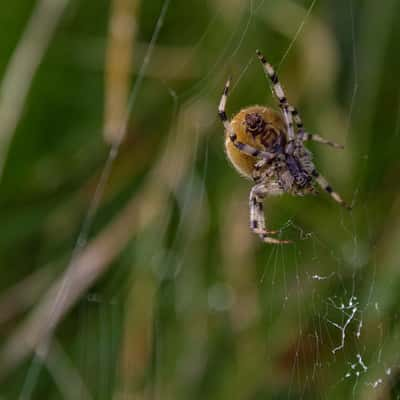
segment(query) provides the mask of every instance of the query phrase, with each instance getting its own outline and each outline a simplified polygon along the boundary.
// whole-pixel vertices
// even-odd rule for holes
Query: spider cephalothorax
[[[312,154],[305,148],[303,143],[308,140],[312,140],[339,148],[343,147],[325,139],[318,135],[311,135],[304,130],[302,120],[297,110],[289,104],[273,67],[269,64],[261,53],[257,50],[257,54],[272,85],[273,93],[278,97],[281,114],[268,107],[258,106],[248,107],[242,110],[229,121],[225,112],[226,102],[230,84],[228,79],[219,106],[219,114],[226,130],[225,146],[227,155],[234,166],[241,174],[253,180],[255,184],[250,193],[250,228],[260,236],[262,240],[268,243],[289,243],[289,241],[277,239],[269,236],[277,231],[270,231],[266,229],[263,211],[263,199],[268,195],[275,195],[285,193],[301,196],[310,193],[315,193],[314,182],[322,187],[335,201],[348,208],[347,204],[342,200],[339,194],[335,192],[326,180],[316,169],[312,161]]]
[[[290,173],[293,178],[295,183],[299,188],[303,188],[312,181],[311,175],[308,172],[308,171],[303,168],[299,160],[294,157],[293,155],[289,155],[287,154],[285,158],[285,163]]]

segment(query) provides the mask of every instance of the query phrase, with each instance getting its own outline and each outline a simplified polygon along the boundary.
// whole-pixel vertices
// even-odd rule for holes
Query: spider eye
[[[265,131],[266,122],[265,121],[261,115],[257,113],[248,113],[250,114],[246,114],[245,118],[246,130],[252,134],[254,136],[261,134]]]

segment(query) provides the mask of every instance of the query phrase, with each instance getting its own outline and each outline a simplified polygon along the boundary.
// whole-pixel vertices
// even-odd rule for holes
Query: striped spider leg
[[[249,199],[250,217],[250,229],[261,238],[264,242],[274,244],[287,244],[292,243],[292,241],[286,240],[282,240],[271,237],[269,235],[278,233],[278,231],[267,230],[265,224],[265,219],[263,207],[263,201],[266,195],[273,194],[273,189],[269,188],[265,183],[259,183],[254,186],[251,190]]]
[[[260,182],[265,176],[265,171],[263,171],[263,167],[267,164],[268,160],[264,159],[260,159],[254,166],[254,170],[252,172],[252,178],[256,184]]]
[[[330,195],[332,199],[348,210],[352,210],[352,207],[344,201],[338,193],[334,191],[332,187],[326,179],[315,169],[311,172],[311,174],[320,187],[324,190]]]
[[[218,110],[218,114],[231,141],[238,150],[248,155],[269,161],[273,159],[276,156],[272,153],[268,152],[257,149],[254,147],[247,144],[241,142],[237,140],[237,136],[230,122],[227,117],[225,109],[230,85],[230,79],[227,80],[219,105]]]
[[[297,109],[293,106],[289,106],[289,111],[292,115],[297,131],[297,136],[300,140],[305,141],[313,141],[331,146],[332,147],[340,149],[344,149],[344,146],[336,143],[332,141],[328,140],[317,134],[311,134],[305,131],[303,123],[299,113]]]
[[[289,142],[295,140],[295,134],[293,124],[293,117],[290,111],[290,106],[285,95],[283,88],[279,81],[278,77],[274,69],[270,63],[266,59],[262,53],[258,50],[255,51],[259,59],[262,64],[265,74],[268,77],[272,84],[272,88],[273,92],[278,99],[280,108],[281,108],[287,128],[288,140]]]
[[[290,114],[290,118],[284,117],[288,122],[288,132],[289,140],[291,140],[291,135],[294,139],[294,132],[292,133],[290,129],[293,125],[293,120],[297,129],[297,137],[304,141],[312,140],[321,143],[329,145],[333,147],[342,149],[345,147],[331,141],[325,139],[321,136],[316,134],[310,134],[305,131],[303,125],[300,115],[295,107],[289,104],[285,95],[282,87],[280,83],[277,75],[274,69],[271,64],[267,62],[265,58],[258,49],[257,52],[258,57],[263,65],[265,72],[267,76],[271,81],[273,86],[273,90],[280,103],[281,107],[283,110],[284,116],[286,111]]]

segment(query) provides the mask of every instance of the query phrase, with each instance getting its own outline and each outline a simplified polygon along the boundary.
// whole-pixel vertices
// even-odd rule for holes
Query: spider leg
[[[317,134],[311,134],[306,132],[305,131],[301,137],[300,135],[298,136],[302,139],[300,140],[306,141],[311,140],[320,143],[325,144],[338,149],[344,149],[344,146],[342,145],[326,139],[321,136]]]
[[[304,129],[302,120],[298,111],[295,107],[289,105],[289,111],[292,116],[297,129],[297,137],[303,141],[307,141],[310,140],[331,146],[335,148],[344,149],[344,146],[323,138],[322,136],[315,134],[311,134],[305,131]]]
[[[319,173],[315,168],[311,173],[313,177],[317,182],[321,188],[327,192],[333,199],[335,201],[344,207],[350,210],[351,210],[351,206],[346,203],[337,192],[334,191],[332,187],[326,179],[321,175]]]
[[[237,140],[237,136],[233,129],[232,125],[228,119],[225,111],[228,95],[230,84],[230,79],[227,80],[219,105],[218,110],[218,114],[226,130],[231,141],[236,148],[245,154],[269,161],[275,157],[275,154],[257,149],[247,144],[241,142]]]
[[[268,160],[264,159],[260,159],[254,166],[254,168],[252,173],[252,177],[255,183],[259,183],[261,180],[265,175],[265,171],[262,171],[262,168],[267,164]]]
[[[274,244],[287,244],[292,242],[287,240],[282,240],[271,237],[269,235],[278,233],[278,231],[267,230],[265,224],[265,218],[263,210],[263,200],[268,191],[265,185],[261,183],[254,186],[251,190],[249,199],[250,217],[250,229],[260,237],[264,242]]]
[[[279,81],[277,74],[272,66],[265,58],[259,50],[256,50],[256,53],[263,66],[264,71],[266,75],[270,80],[272,84],[272,88],[275,95],[278,98],[280,107],[284,116],[285,121],[287,128],[288,136],[288,140],[291,141],[295,139],[295,134],[293,124],[293,116],[289,110],[290,106],[288,102],[283,89]]]

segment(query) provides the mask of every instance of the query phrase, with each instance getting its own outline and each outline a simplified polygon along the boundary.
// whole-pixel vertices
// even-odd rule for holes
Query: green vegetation
[[[395,1],[202,0],[125,0],[67,1],[65,11],[61,1],[24,0],[7,3],[0,16],[0,209],[2,225],[0,232],[0,399],[218,399],[394,399],[400,396],[399,364],[400,210],[399,186],[400,102],[398,81],[400,29],[400,3]],[[229,117],[249,104],[275,104],[269,86],[254,52],[258,47],[277,68],[290,101],[298,107],[308,130],[345,145],[344,151],[313,143],[309,145],[319,170],[354,208],[351,212],[342,209],[325,194],[304,198],[284,197],[267,199],[265,206],[267,225],[296,243],[284,246],[264,245],[248,228],[248,195],[251,184],[237,175],[223,153],[223,130],[216,111],[226,78],[232,75],[233,89],[226,107]],[[38,20],[44,34],[26,33],[41,4],[48,4]],[[131,93],[127,125],[124,119],[127,93]],[[16,127],[6,124],[15,113]],[[20,45],[31,38],[30,49]],[[31,60],[38,55],[38,69]],[[23,73],[32,66],[32,76]],[[26,97],[21,87],[27,85]]]

